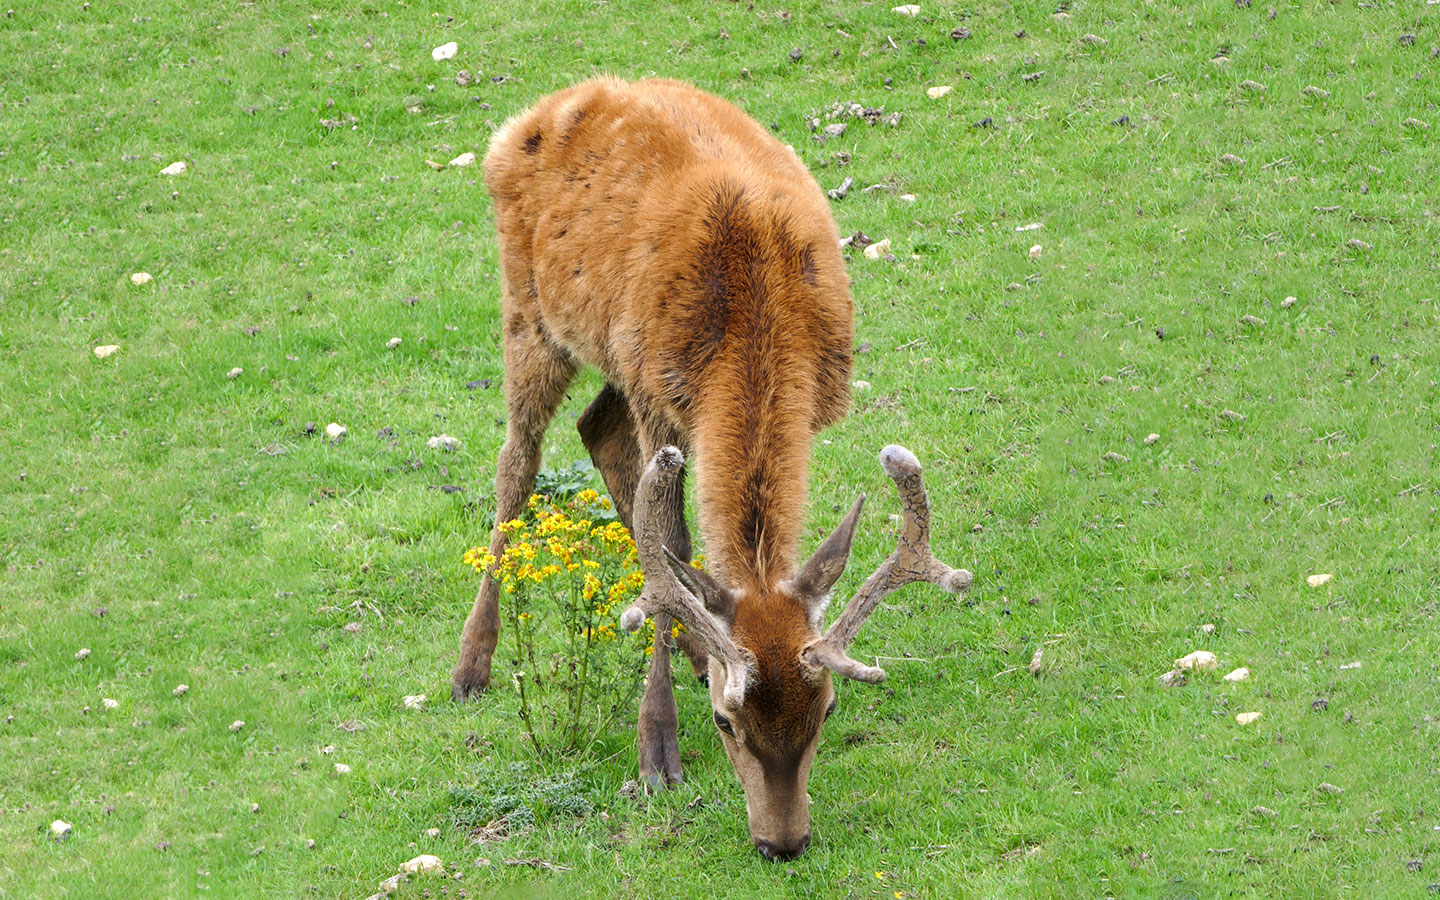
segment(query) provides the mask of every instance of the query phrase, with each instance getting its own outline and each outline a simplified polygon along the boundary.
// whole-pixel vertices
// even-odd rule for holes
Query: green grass
[[[1440,506],[1440,189],[1440,6],[1401,4],[1070,3],[1066,20],[1046,3],[926,4],[919,19],[891,13],[891,3],[794,5],[601,3],[534,4],[65,2],[18,2],[0,29],[0,897],[366,896],[406,858],[432,851],[464,880],[411,883],[401,896],[1072,897],[1418,897],[1438,881]],[[977,574],[962,602],[917,585],[891,598],[862,633],[856,656],[886,658],[886,685],[844,684],[812,780],[815,845],[797,862],[768,865],[747,844],[743,801],[694,682],[678,676],[686,785],[643,804],[617,794],[634,769],[633,731],[588,757],[542,770],[521,740],[508,687],[464,707],[445,700],[457,636],[476,584],[459,555],[485,536],[494,455],[502,438],[496,247],[478,168],[432,171],[424,162],[484,149],[490,130],[542,94],[597,72],[681,77],[735,101],[794,145],[827,189],[853,175],[856,189],[834,207],[842,231],[892,239],[895,261],[850,260],[857,310],[856,377],[873,385],[814,450],[808,549],[860,489],[872,495],[845,584],[853,586],[888,550],[887,516],[898,507],[874,456],[883,443],[904,442],[926,463],[940,556]],[[843,137],[816,144],[806,118],[841,99],[904,114],[898,128],[852,123]],[[1238,686],[1204,674],[1180,689],[1157,684],[1172,659],[1199,647],[1255,674]],[[571,424],[599,383],[579,382],[545,445],[551,467],[584,458]],[[471,845],[468,827],[507,816],[505,841]],[[334,420],[350,428],[338,447],[305,432]],[[463,440],[451,455],[424,448],[442,430]],[[459,58],[435,64],[428,50],[456,39]],[[54,818],[74,823],[69,841],[48,839]],[[536,857],[565,871],[506,864]],[[1046,673],[1024,671],[1044,645]],[[184,158],[185,177],[157,173]]]

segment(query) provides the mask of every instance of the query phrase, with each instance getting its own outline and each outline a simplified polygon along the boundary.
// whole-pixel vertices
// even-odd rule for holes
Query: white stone
[[[1343,664],[1339,667],[1341,671],[1360,669],[1363,664],[1361,661],[1354,661],[1354,662]]]
[[[180,683],[173,689],[172,694],[177,697],[184,696],[189,690],[189,684]]]
[[[877,260],[889,254],[891,249],[891,242],[889,238],[886,238],[868,245],[863,251],[866,258],[873,260]]]
[[[472,152],[466,152],[459,155],[450,161],[449,165],[453,167],[465,167],[473,165],[477,160],[476,154]]]
[[[437,62],[451,59],[456,57],[458,53],[458,43],[452,41],[436,47],[432,50],[432,59]]]
[[[347,765],[343,763],[334,763],[334,772],[339,775],[349,775],[352,769]]]
[[[1043,223],[1036,222],[1025,225],[1016,227],[1015,231],[1018,233],[1036,230],[1043,228]]]
[[[1297,297],[1293,296],[1286,296],[1281,303],[1282,308],[1288,308],[1294,305],[1297,301]]]
[[[948,85],[940,85],[927,89],[927,96],[931,99],[938,99],[946,95],[952,91],[952,87]]]
[[[325,431],[326,436],[332,441],[337,442],[345,438],[348,431],[346,426],[333,422],[326,426]]]
[[[233,732],[237,732],[244,728],[245,724],[244,720],[235,720],[229,727],[229,731]]]
[[[862,380],[857,380],[852,382],[852,388],[857,391],[867,391],[871,389],[872,385],[868,381]]]
[[[241,376],[244,370],[240,367],[234,367],[228,371],[226,377],[229,379],[233,380]]]
[[[94,355],[98,358],[105,358],[110,356],[119,351],[119,345],[101,345],[94,348]]]
[[[899,195],[898,199],[903,202],[908,203],[913,203],[917,201],[917,195],[910,193],[904,193]]]
[[[160,174],[167,176],[178,176],[184,174],[188,169],[187,163],[182,160],[172,163],[161,170]]]
[[[913,4],[907,4],[893,7],[892,12],[908,16],[918,16],[921,11],[921,6]]]
[[[1246,667],[1239,667],[1223,676],[1223,680],[1227,682],[1239,682],[1247,680],[1250,675],[1250,670]]]
[[[1198,630],[1202,633],[1207,634],[1213,634],[1216,630],[1216,626],[1212,623],[1206,623],[1199,626]]]
[[[105,709],[115,709],[119,707],[119,702],[111,698],[102,698],[102,704]]]
[[[1333,575],[1329,573],[1322,573],[1318,574],[1313,574],[1307,577],[1307,583],[1312,587],[1320,587],[1326,584],[1332,580]]]
[[[1186,682],[1186,676],[1184,672],[1179,669],[1174,669],[1161,675],[1159,678],[1161,685],[1166,687],[1177,686],[1183,686]]]
[[[140,271],[131,274],[130,279],[133,285],[140,286],[152,282],[154,277],[149,273]]]
[[[403,697],[403,704],[405,708],[412,709],[420,709],[427,699],[427,695],[423,693],[414,695],[407,695]]]
[[[1218,665],[1218,658],[1214,653],[1206,650],[1197,650],[1174,661],[1175,668],[1181,670],[1193,669],[1198,670],[1214,670]]]
[[[440,836],[441,832],[440,828],[436,827],[431,827],[424,832],[425,836],[431,838],[437,838]]]
[[[401,345],[402,341],[401,337],[393,337],[385,343],[386,348],[391,350],[395,349]]]
[[[380,883],[379,887],[382,894],[387,895],[391,894],[398,890],[399,884],[405,876],[397,874],[386,879]]]
[[[1249,725],[1261,718],[1262,713],[1257,711],[1255,712],[1246,712],[1238,713],[1235,717],[1236,722],[1241,725]]]
[[[1043,250],[1042,245],[1038,244],[1031,246],[1028,252],[1029,258],[1033,260],[1037,260],[1041,258]]]
[[[68,837],[72,831],[72,825],[60,819],[56,819],[50,825],[50,829],[53,837],[57,839],[62,839]]]
[[[442,433],[427,440],[426,446],[432,449],[436,449],[448,451],[455,451],[460,445],[459,439]]]
[[[333,755],[336,749],[335,745],[331,744],[325,746],[321,748],[321,753],[327,755]]]
[[[80,648],[75,654],[75,660],[83,660],[92,654],[90,648]]]
[[[1149,433],[1144,440],[1145,445],[1153,445],[1160,439],[1160,435],[1157,433]]]
[[[439,857],[429,854],[423,854],[401,864],[400,869],[403,874],[422,874],[437,873],[443,871],[443,864]]]

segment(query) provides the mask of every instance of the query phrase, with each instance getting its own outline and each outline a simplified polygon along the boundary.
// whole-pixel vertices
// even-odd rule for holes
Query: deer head
[[[622,626],[633,632],[654,612],[667,612],[685,626],[710,654],[709,688],[714,720],[745,794],[750,833],[757,848],[769,859],[791,859],[804,851],[810,842],[808,779],[823,724],[836,707],[832,673],[873,684],[885,679],[885,671],[853,660],[846,650],[881,598],[910,581],[930,581],[953,593],[969,586],[971,573],[951,568],[932,556],[929,546],[929,511],[918,459],[906,449],[892,444],[881,451],[880,462],[899,489],[904,517],[898,548],[864,583],[827,631],[822,628],[832,590],[846,567],[864,495],[794,577],[743,593],[684,563],[661,545],[662,524],[655,519],[662,497],[678,475],[683,459],[678,449],[666,446],[655,455],[642,475],[635,499],[636,542],[646,581],[641,597],[621,617]]]

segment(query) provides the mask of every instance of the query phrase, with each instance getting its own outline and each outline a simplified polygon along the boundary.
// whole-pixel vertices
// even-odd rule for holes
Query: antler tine
[[[841,675],[868,682],[879,682],[886,676],[882,669],[863,665],[848,656],[846,649],[854,640],[859,630],[881,599],[901,586],[917,581],[931,582],[951,593],[958,593],[969,587],[973,575],[964,569],[954,569],[935,558],[930,548],[930,512],[919,461],[909,450],[898,445],[889,445],[882,450],[879,457],[882,466],[898,488],[903,512],[903,524],[897,548],[866,580],[822,638],[806,649],[806,657],[812,664],[824,666]]]
[[[634,504],[633,520],[638,554],[645,581],[640,597],[621,614],[620,623],[629,633],[638,630],[646,618],[658,612],[667,613],[682,623],[711,656],[724,664],[727,671],[723,694],[733,708],[742,705],[749,667],[727,632],[696,596],[681,584],[666,562],[667,549],[664,545],[664,524],[661,520],[664,496],[674,489],[683,464],[683,456],[677,447],[667,446],[659,450],[646,467],[638,483]]]

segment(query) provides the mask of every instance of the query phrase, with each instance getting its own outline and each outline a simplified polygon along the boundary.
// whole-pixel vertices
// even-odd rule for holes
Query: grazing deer
[[[507,435],[496,468],[496,524],[518,516],[538,474],[542,436],[580,365],[598,367],[607,383],[576,423],[639,552],[647,586],[620,621],[632,631],[653,615],[656,638],[637,728],[640,775],[650,790],[682,780],[668,640],[672,616],[686,626],[681,646],[707,680],[716,726],[745,792],[752,839],[767,858],[794,858],[810,843],[807,781],[822,725],[835,706],[830,673],[876,683],[885,673],[851,659],[845,650],[882,595],[920,578],[959,592],[971,576],[935,561],[928,547],[928,513],[917,460],[904,448],[886,447],[881,461],[900,489],[905,516],[899,548],[862,587],[833,626],[822,631],[825,607],[846,563],[864,497],[802,567],[797,561],[811,441],[848,410],[853,310],[836,229],[824,195],[796,155],[734,106],[679,82],[600,79],[550,95],[496,131],[483,163],[501,247]],[[452,689],[459,700],[487,687],[499,623],[497,585],[487,575],[465,625]],[[690,567],[691,542],[684,519],[683,452],[692,455],[710,575]],[[507,538],[496,528],[489,549],[499,557]]]

